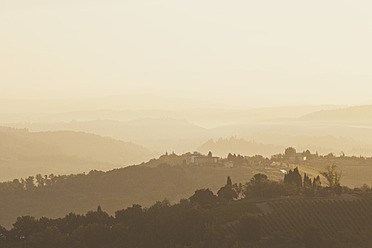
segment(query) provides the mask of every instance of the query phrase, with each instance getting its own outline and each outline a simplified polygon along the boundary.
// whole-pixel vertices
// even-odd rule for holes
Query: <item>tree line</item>
[[[340,182],[340,173],[336,171],[336,166],[330,166],[322,173],[328,181],[328,187],[322,186],[319,176],[312,179],[306,174],[302,177],[298,169],[291,170],[285,174],[283,180],[279,182],[270,180],[265,174],[255,174],[249,181],[244,184],[233,183],[230,177],[226,179],[226,184],[219,189],[216,194],[209,189],[200,189],[187,199],[183,199],[178,203],[173,205],[167,200],[159,201],[148,208],[135,204],[128,208],[116,211],[112,217],[98,206],[96,211],[90,211],[84,215],[71,213],[62,218],[53,219],[44,217],[38,219],[31,216],[19,216],[10,231],[0,226],[0,247],[8,248],[19,247],[41,248],[46,247],[63,248],[67,247],[86,248],[101,248],[132,247],[145,248],[168,247],[173,248],[184,247],[195,248],[259,247],[278,247],[262,243],[259,220],[255,214],[248,215],[244,214],[239,218],[238,230],[234,236],[229,236],[224,232],[223,225],[213,213],[212,209],[224,207],[228,209],[234,202],[265,197],[274,197],[286,195],[298,195],[313,196],[325,191],[329,195],[335,194]],[[312,229],[309,229],[309,233],[297,242],[304,244],[304,240],[309,238]],[[308,194],[309,190],[314,194]]]

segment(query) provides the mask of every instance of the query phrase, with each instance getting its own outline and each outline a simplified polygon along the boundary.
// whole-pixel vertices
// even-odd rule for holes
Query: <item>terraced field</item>
[[[310,227],[318,227],[324,236],[331,237],[344,232],[359,234],[363,233],[368,234],[372,234],[372,197],[362,197],[349,200],[341,199],[329,199],[311,198],[274,200],[265,202],[267,211],[256,214],[261,222],[262,236],[271,236],[276,233],[290,232],[297,236],[302,236],[305,230]],[[225,231],[230,235],[237,232],[239,223],[238,221],[232,222],[225,225]],[[257,203],[258,208],[263,203]]]
[[[273,212],[259,217],[261,221],[264,235],[269,235],[275,232],[291,231],[300,236],[309,225],[319,228],[324,235],[333,236],[340,232],[347,231],[351,233],[360,233],[367,232],[372,233],[372,198],[361,198],[361,199],[349,201],[345,200],[323,199],[303,199],[285,200],[273,201],[268,203],[273,210]]]

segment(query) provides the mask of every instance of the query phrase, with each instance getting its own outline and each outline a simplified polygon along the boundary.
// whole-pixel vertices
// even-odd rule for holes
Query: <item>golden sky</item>
[[[372,0],[313,0],[309,1],[289,0],[236,1],[198,0],[181,1],[171,0],[60,0],[12,0],[0,2],[0,98],[67,97],[92,97],[116,94],[154,94],[186,97],[191,95],[217,102],[232,102],[236,104],[250,106],[296,104],[362,104],[371,102],[372,78]]]

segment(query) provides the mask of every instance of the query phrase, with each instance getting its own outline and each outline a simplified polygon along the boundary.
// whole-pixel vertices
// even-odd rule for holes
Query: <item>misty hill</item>
[[[159,153],[172,152],[181,153],[196,150],[207,141],[211,139],[229,138],[233,136],[255,142],[254,147],[244,145],[232,144],[237,151],[227,148],[216,153],[224,156],[226,151],[244,154],[251,154],[254,152],[269,156],[277,151],[272,147],[282,148],[294,145],[300,149],[308,149],[325,154],[332,152],[338,154],[343,152],[349,155],[358,155],[368,156],[372,155],[372,129],[366,125],[362,126],[357,124],[331,123],[291,120],[275,120],[264,122],[250,122],[238,124],[226,124],[213,128],[205,128],[183,119],[161,118],[147,118],[128,121],[101,120],[89,121],[78,121],[46,123],[13,123],[12,127],[27,128],[34,132],[45,131],[67,130],[92,133],[125,141],[130,141],[144,146]],[[206,148],[199,151],[205,152],[212,148]],[[233,121],[233,119],[226,118],[225,122]],[[213,111],[209,115],[213,116]],[[213,124],[218,125],[218,121]]]
[[[304,121],[281,121],[279,122],[251,123],[230,125],[220,127],[210,130],[211,137],[215,137],[219,134],[218,138],[223,137],[230,137],[235,136],[247,140],[253,140],[258,143],[264,144],[268,144],[282,147],[295,146],[299,149],[309,149],[324,154],[331,153],[339,154],[343,152],[348,155],[365,156],[372,156],[372,128],[366,126],[348,125],[337,123],[315,123]],[[266,150],[262,150],[259,154],[267,154]]]
[[[243,139],[239,139],[234,137],[227,139],[223,139],[221,138],[216,141],[211,139],[198,148],[197,147],[197,151],[207,154],[210,150],[213,154],[221,156],[227,156],[228,153],[235,153],[239,154],[252,156],[258,154],[265,156],[270,156],[273,154],[277,154],[283,151],[285,148],[284,146],[265,144],[257,143],[253,141],[247,141]]]
[[[168,118],[148,118],[144,119],[137,119],[123,122],[121,121],[106,120],[84,121],[59,122],[55,123],[40,123],[14,124],[13,126],[20,128],[27,128],[33,131],[44,131],[67,130],[92,133],[121,140],[129,140],[137,144],[140,144],[152,150],[161,153],[168,151],[175,151],[179,153],[183,153],[198,146],[208,138],[208,130],[184,120]]]
[[[30,132],[26,130],[2,127],[0,130],[0,167],[2,170],[0,180],[8,180],[15,177],[20,177],[37,173],[75,173],[95,169],[112,169],[114,167],[139,163],[152,157],[154,154],[145,148],[138,145],[92,134],[80,132],[66,131],[42,132]]]
[[[239,123],[238,116],[243,120],[256,116],[242,113],[238,115],[233,110],[231,114],[226,113],[225,120],[221,111],[206,110],[198,113],[190,111],[199,121],[213,127],[205,128],[188,120],[165,117],[161,118],[143,118],[126,121],[103,120],[58,122],[26,123],[12,123],[12,127],[25,128],[37,132],[65,130],[93,133],[125,141],[130,141],[144,146],[159,153],[171,152],[182,153],[195,150],[207,141],[211,139],[229,138],[233,136],[250,141],[255,141],[255,149],[250,144],[247,148],[257,151],[257,153],[269,156],[276,151],[272,146],[283,148],[294,145],[300,149],[308,149],[326,154],[332,152],[338,154],[343,152],[349,155],[358,155],[368,156],[372,155],[372,128],[365,124],[361,126],[358,122],[350,123],[328,122],[317,122],[294,119],[287,119],[260,121],[250,121]],[[252,154],[242,145],[234,144],[234,150],[228,151],[243,154]],[[125,111],[122,116],[127,116]],[[226,155],[225,153],[221,154],[215,150],[220,155]],[[189,115],[185,112],[185,118]],[[207,147],[206,149],[201,152],[207,152]],[[162,114],[158,112],[153,115]],[[226,149],[220,151],[226,152]]]
[[[18,113],[16,114],[30,113],[44,114],[49,113],[88,112],[106,109],[116,111],[126,109],[139,109],[152,110],[156,109],[175,110],[185,109],[185,105],[189,108],[199,108],[203,105],[203,108],[227,108],[232,107],[222,103],[217,103],[210,99],[195,99],[195,97],[181,97],[178,95],[146,94],[142,93],[143,94],[125,94],[111,95],[100,97],[77,97],[71,98],[45,97],[39,98],[35,97],[19,98],[0,98],[0,113]]]
[[[343,122],[355,122],[353,123],[361,122],[365,122],[372,123],[372,105],[364,105],[362,106],[355,106],[347,108],[340,108],[331,110],[327,110],[317,111],[313,113],[308,114],[301,117],[300,120],[313,121],[320,121]]]
[[[298,118],[304,115],[318,111],[336,109],[342,107],[337,105],[309,105],[256,108],[241,109],[239,108],[228,108],[224,107],[218,108],[215,106],[208,108],[199,106],[194,108],[189,104],[183,105],[188,107],[188,109],[183,109],[174,110],[167,108],[162,108],[156,109],[153,105],[146,108],[140,109],[127,104],[122,109],[112,108],[103,109],[104,104],[102,105],[93,105],[85,110],[77,110],[73,111],[69,108],[55,110],[51,113],[36,105],[35,110],[15,109],[0,109],[0,115],[2,123],[21,123],[30,122],[34,123],[41,122],[69,122],[73,120],[80,121],[111,120],[124,122],[137,119],[154,119],[158,118],[185,119],[198,125],[214,127],[228,123],[237,123],[251,121],[258,121],[278,119],[289,119]],[[0,99],[1,106],[33,106],[33,101],[9,100]],[[40,105],[49,107],[48,105],[49,101],[44,101],[40,100]],[[75,103],[72,106],[85,106],[87,102],[81,104],[81,100],[79,104]],[[63,106],[70,104],[70,100],[66,100]]]

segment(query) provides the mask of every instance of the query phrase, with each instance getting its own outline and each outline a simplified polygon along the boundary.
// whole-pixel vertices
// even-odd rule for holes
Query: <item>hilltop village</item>
[[[320,155],[317,153],[312,153],[308,150],[301,152],[296,151],[296,149],[292,147],[285,148],[284,154],[275,154],[268,158],[261,155],[245,156],[238,154],[234,154],[230,153],[225,157],[214,156],[211,152],[204,154],[197,152],[187,153],[180,155],[173,153],[161,155],[158,159],[153,159],[146,163],[141,163],[147,166],[163,166],[167,165],[172,166],[180,165],[199,166],[206,166],[232,168],[248,166],[276,166],[280,165],[284,169],[294,165],[312,165],[316,163],[320,165],[327,165],[327,163],[333,163],[342,164],[346,161],[350,163],[352,161],[361,163],[365,162],[372,161],[372,157],[353,156],[349,157],[344,154],[337,156],[331,153],[324,155]]]

